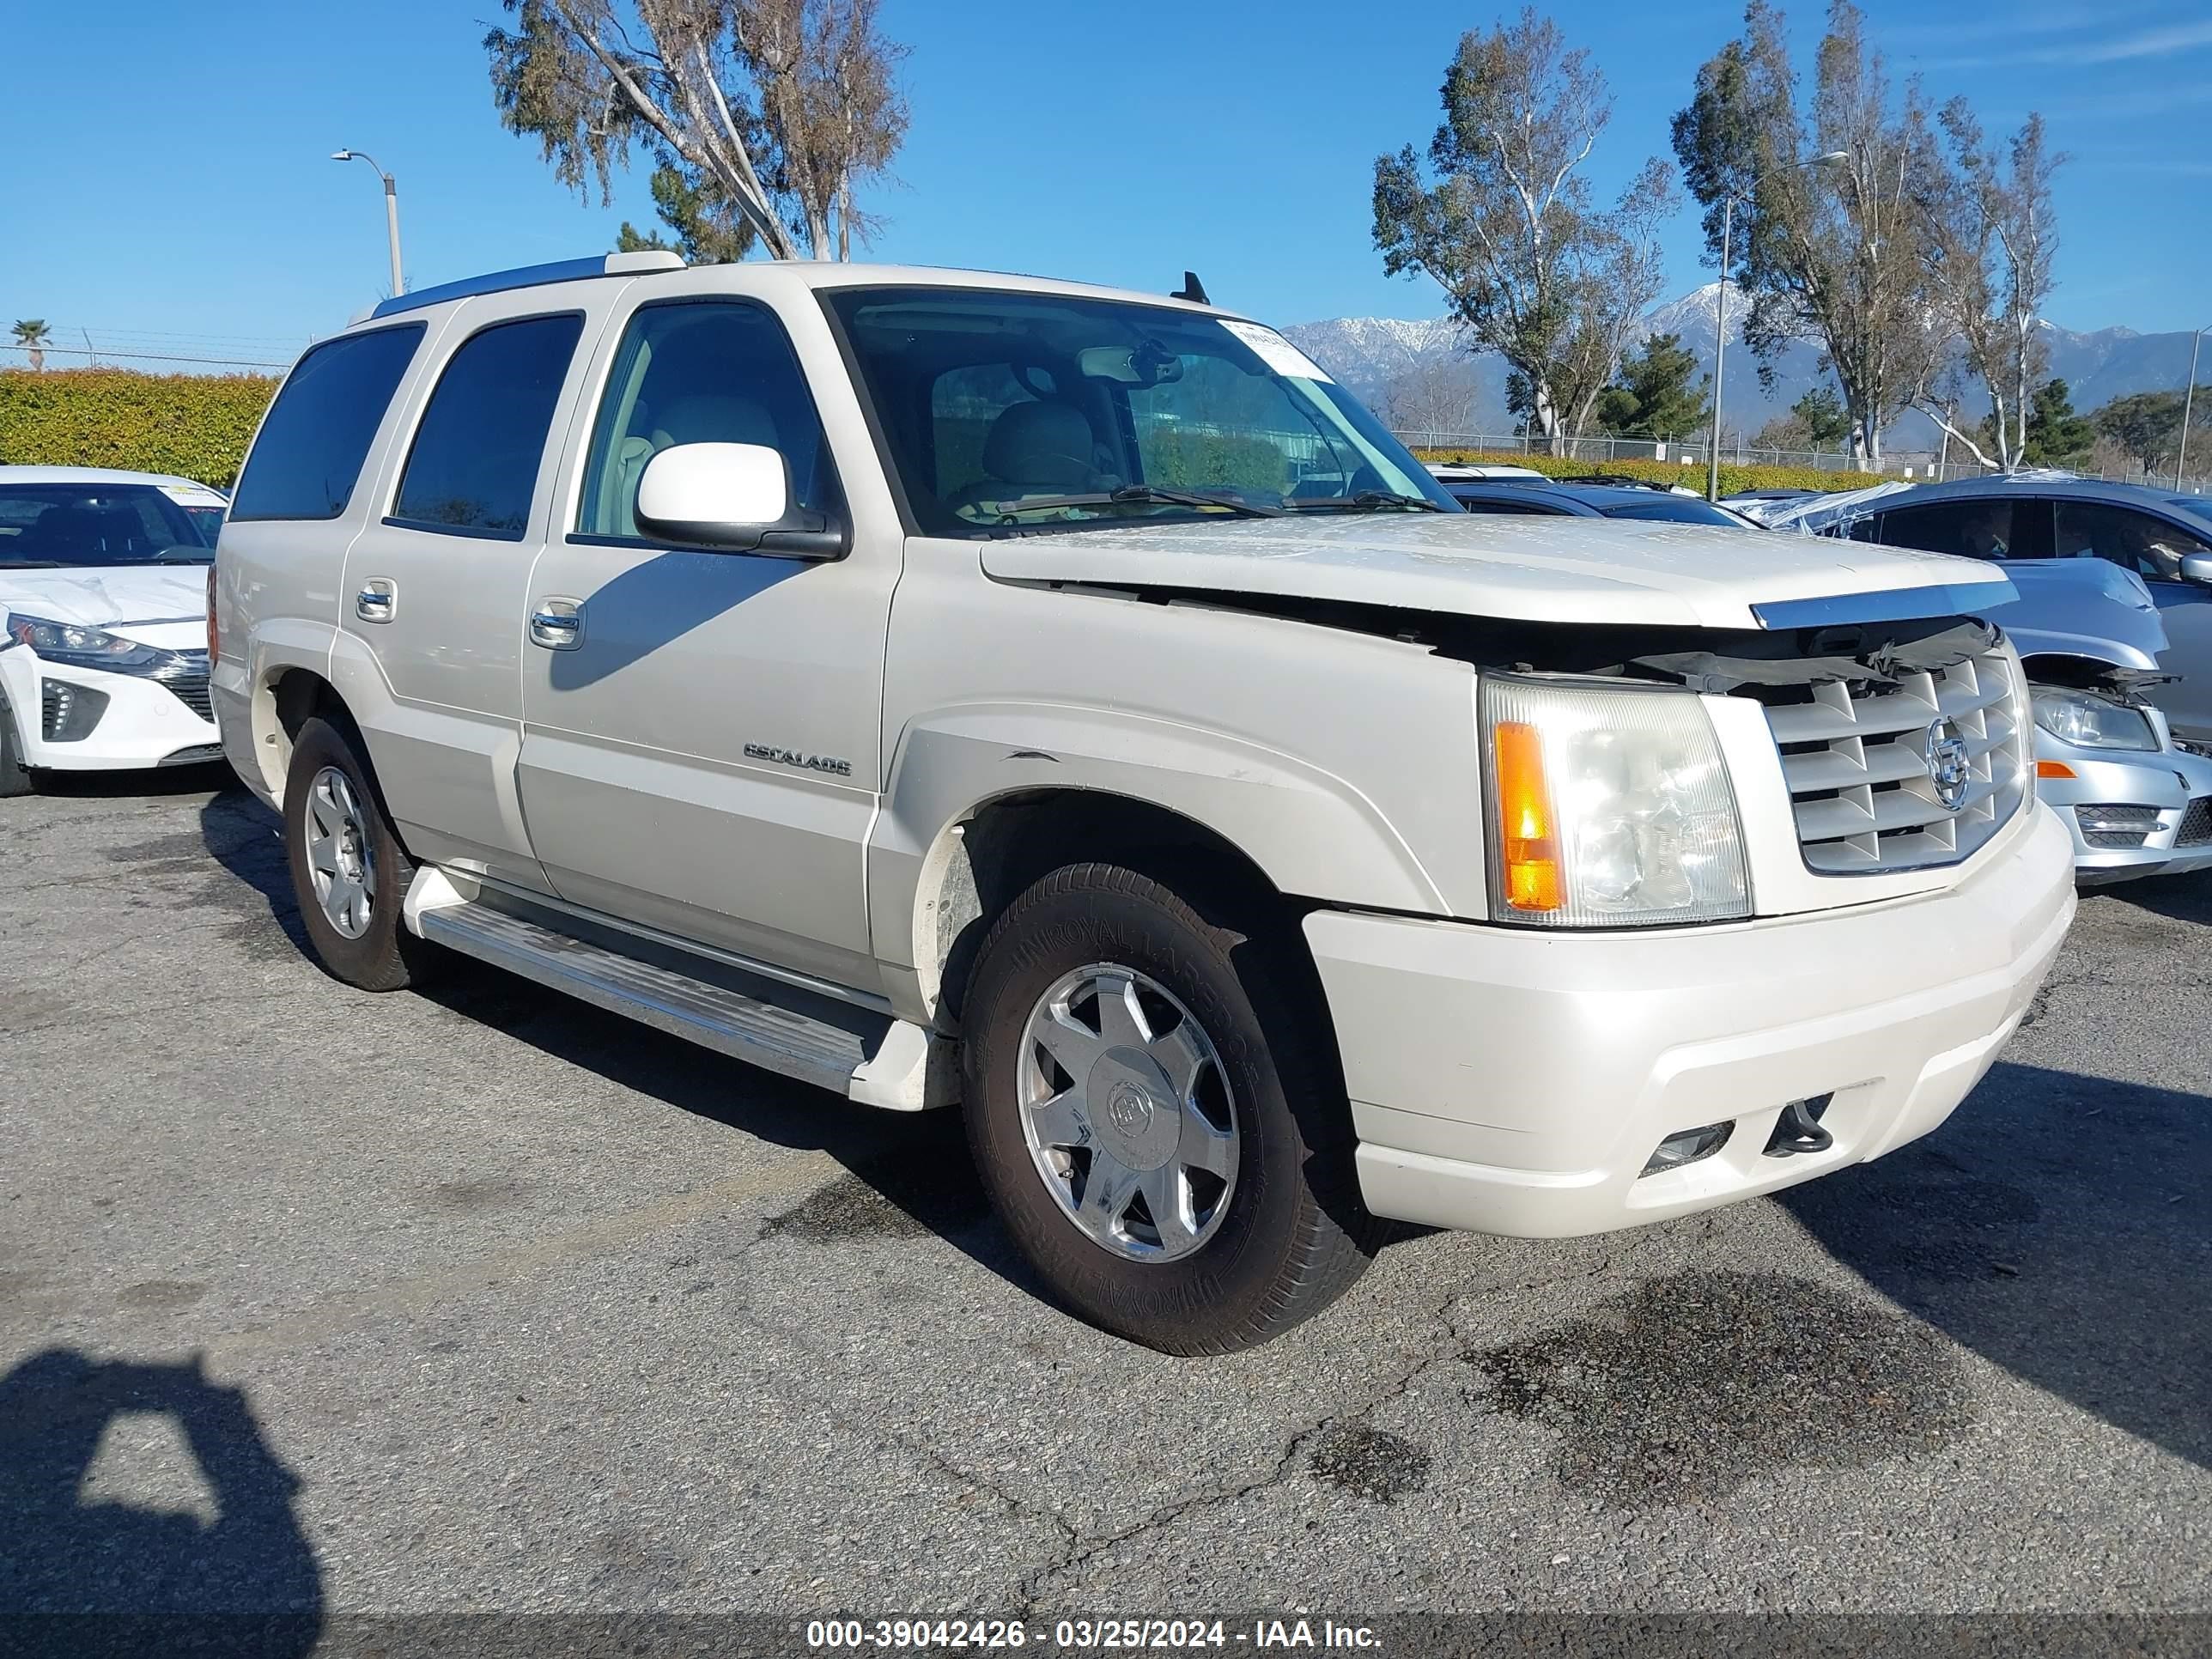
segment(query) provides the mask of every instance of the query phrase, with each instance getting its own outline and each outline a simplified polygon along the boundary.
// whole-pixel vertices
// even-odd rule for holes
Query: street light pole
[[[2193,391],[2196,381],[2198,355],[2203,336],[2212,325],[2209,325],[2198,329],[2192,337],[2192,349],[2180,431],[2175,478],[2175,488],[2178,492],[2182,487],[2183,472],[2193,402]]]
[[[395,298],[404,292],[395,180],[391,173],[385,172],[368,154],[348,149],[333,153],[331,159],[341,161],[361,161],[370,165],[381,179],[385,199],[392,289]]]
[[[1731,191],[1723,197],[1723,228],[1716,304],[1716,349],[1713,377],[1713,404],[1709,441],[1708,500],[1717,501],[1726,335],[1727,301],[1732,234],[1732,210],[1735,199],[1751,198],[1761,180],[1755,177],[1738,191]],[[1834,151],[1786,165],[1781,171],[1833,167],[1849,162],[1847,152]]]
[[[1709,442],[1708,501],[1717,501],[1718,464],[1727,322],[1727,304],[1734,193],[1729,194],[1723,201],[1723,230],[1716,306],[1716,351],[1713,377],[1713,404]]]

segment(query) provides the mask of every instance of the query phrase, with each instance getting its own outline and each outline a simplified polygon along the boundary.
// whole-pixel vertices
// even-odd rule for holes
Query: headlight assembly
[[[2158,735],[2143,710],[2089,691],[2039,687],[2032,690],[2035,724],[2059,740],[2076,747],[2134,751],[2157,751],[2161,746]]]
[[[4,622],[8,642],[27,647],[43,660],[58,665],[83,667],[119,673],[143,672],[168,660],[174,653],[117,636],[99,629],[58,622],[21,613],[9,612]]]
[[[1696,695],[1670,688],[1556,684],[1539,679],[1485,676],[1480,697],[1490,776],[1488,846],[1494,919],[1562,927],[1646,926],[1742,918],[1750,915],[1750,896],[1738,810],[1711,722]]]

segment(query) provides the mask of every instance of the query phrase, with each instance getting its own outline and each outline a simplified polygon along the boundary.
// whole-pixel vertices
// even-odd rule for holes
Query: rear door
[[[872,990],[878,975],[869,942],[863,860],[883,769],[880,705],[888,611],[902,548],[894,526],[855,530],[846,557],[823,560],[681,548],[644,536],[633,516],[639,481],[652,456],[678,443],[768,444],[785,457],[795,504],[849,523],[836,463],[809,384],[845,373],[817,307],[782,313],[763,301],[720,292],[652,299],[615,319],[592,378],[598,392],[576,411],[566,500],[528,587],[531,612],[567,620],[525,634],[520,792],[534,846],[560,896],[576,903],[843,986]]]
[[[439,338],[441,355],[405,434],[387,453],[367,525],[348,551],[332,678],[362,727],[382,791],[404,839],[416,856],[544,890],[546,878],[531,850],[514,783],[521,722],[520,627],[532,564],[546,532],[554,469],[545,457],[596,321],[604,319],[614,284],[513,291],[465,302]]]

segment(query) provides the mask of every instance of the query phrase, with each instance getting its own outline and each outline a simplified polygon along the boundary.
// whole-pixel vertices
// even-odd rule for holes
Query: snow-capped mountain
[[[1403,424],[1429,424],[1394,410],[1393,404],[1465,414],[1475,431],[1501,433],[1512,429],[1504,399],[1505,369],[1493,353],[1466,354],[1460,330],[1448,319],[1340,318],[1291,326],[1283,332],[1377,410]],[[2068,382],[2073,407],[2082,412],[2131,392],[2180,387],[2187,377],[2191,337],[2185,332],[2143,334],[2121,325],[2081,333],[2048,324],[2051,374]],[[1776,362],[1771,392],[1762,387],[1755,361],[1741,348],[1747,297],[1733,288],[1729,299],[1729,365],[1726,380],[1726,413],[1729,423],[1753,432],[1822,381],[1818,346],[1802,343],[1789,345]],[[1637,337],[1672,332],[1705,363],[1712,358],[1718,283],[1710,283],[1653,309],[1642,322]],[[1915,447],[1932,438],[1933,428],[1923,417],[1908,414],[1891,428],[1892,447]],[[2199,380],[2212,377],[2212,368],[2200,364]]]

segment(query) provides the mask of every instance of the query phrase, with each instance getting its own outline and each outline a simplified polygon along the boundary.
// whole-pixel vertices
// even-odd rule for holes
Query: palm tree
[[[35,371],[43,370],[45,356],[42,348],[52,343],[46,322],[43,319],[21,319],[13,324],[15,343],[26,351],[31,368]]]

